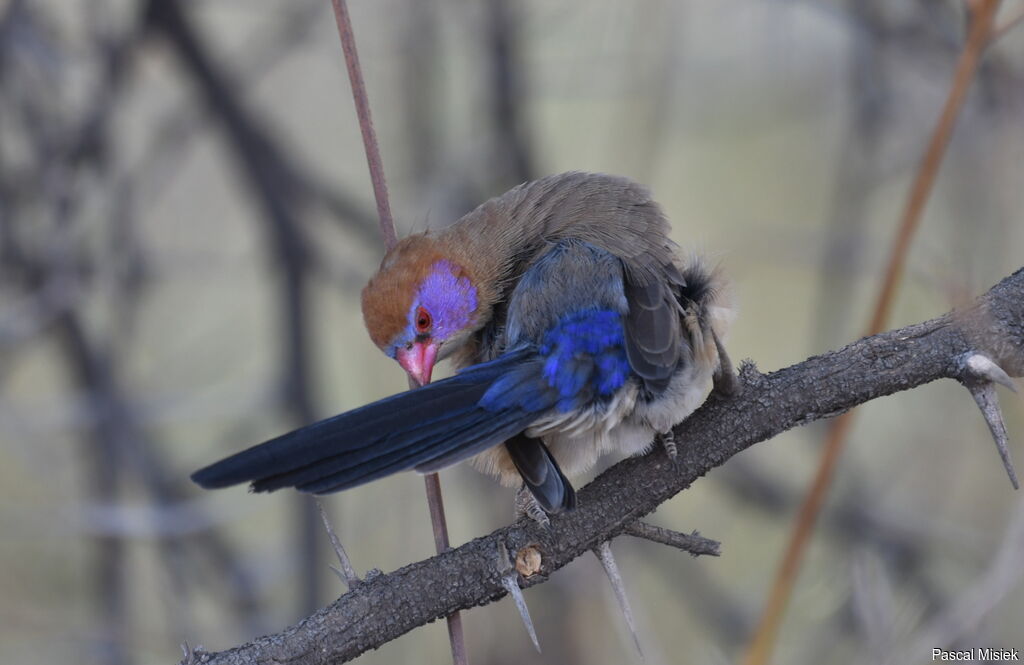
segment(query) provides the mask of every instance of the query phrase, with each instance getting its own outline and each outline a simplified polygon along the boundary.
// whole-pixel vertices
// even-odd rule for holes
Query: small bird
[[[422,386],[307,426],[248,449],[193,473],[192,480],[208,489],[248,482],[259,492],[289,487],[318,494],[340,491],[407,469],[430,473],[467,459],[508,486],[520,486],[516,507],[538,520],[574,507],[577,498],[568,477],[584,473],[605,453],[637,454],[649,450],[657,437],[674,456],[671,428],[697,408],[712,381],[728,392],[736,380],[721,342],[732,317],[721,276],[695,257],[683,262],[668,235],[670,224],[644,187],[625,178],[572,171],[526,183],[488,201],[439,233],[426,232],[405,238],[389,251],[361,294],[364,319],[372,341]],[[434,364],[449,357],[460,369],[454,376],[430,384]]]

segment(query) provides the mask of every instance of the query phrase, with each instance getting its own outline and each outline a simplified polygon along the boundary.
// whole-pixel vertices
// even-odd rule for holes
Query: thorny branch
[[[624,532],[630,525],[740,451],[794,427],[839,414],[864,402],[946,377],[966,382],[964,354],[981,353],[1015,377],[1024,374],[1024,272],[1023,268],[1000,282],[971,306],[919,324],[862,339],[843,348],[766,375],[747,362],[741,370],[742,393],[728,398],[715,396],[674,430],[680,444],[677,459],[671,463],[661,451],[618,463],[581,491],[577,510],[552,517],[550,529],[523,520],[431,558],[369,580],[291,628],[223,652],[189,654],[195,662],[229,665],[280,663],[324,664],[348,661],[419,626],[456,611],[493,602],[507,594],[495,556],[504,550],[510,558],[527,548],[540,555],[536,574],[519,580],[523,588],[539,584],[575,558]]]

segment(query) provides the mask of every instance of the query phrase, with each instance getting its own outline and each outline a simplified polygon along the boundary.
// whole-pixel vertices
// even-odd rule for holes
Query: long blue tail
[[[521,348],[491,362],[471,367],[454,376],[413,391],[404,392],[354,410],[312,424],[243,451],[195,472],[191,479],[204,488],[220,488],[249,481],[254,491],[270,491],[287,487],[315,493],[328,493],[347,489],[396,472],[411,469],[432,470],[462,461],[523,431],[540,414],[538,409],[525,409],[512,402],[495,409],[494,400],[485,400],[486,408],[479,403],[498,379],[523,366],[533,353]]]

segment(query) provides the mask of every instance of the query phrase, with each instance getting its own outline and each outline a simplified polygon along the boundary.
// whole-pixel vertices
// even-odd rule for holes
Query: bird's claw
[[[516,519],[524,515],[534,522],[545,528],[550,527],[550,521],[547,514],[530,491],[525,486],[521,486],[517,491],[515,497],[515,515]]]
[[[678,451],[677,445],[675,439],[674,431],[670,429],[666,432],[660,433],[657,434],[658,443],[662,446],[670,460],[674,463],[677,459]]]

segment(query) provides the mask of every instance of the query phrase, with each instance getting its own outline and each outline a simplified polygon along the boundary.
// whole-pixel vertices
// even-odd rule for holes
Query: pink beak
[[[437,344],[428,342],[414,342],[411,348],[401,348],[396,351],[396,360],[415,382],[422,386],[430,383],[433,366],[434,366],[439,348]]]

